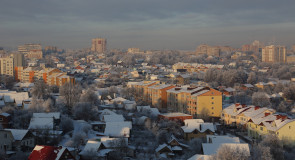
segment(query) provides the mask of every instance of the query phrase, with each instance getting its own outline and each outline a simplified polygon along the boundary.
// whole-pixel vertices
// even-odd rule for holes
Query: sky
[[[17,46],[27,43],[39,43],[43,46],[51,45],[66,49],[67,48],[75,49],[91,47],[91,38],[101,37],[106,38],[108,43],[108,48],[125,49],[131,47],[135,47],[143,49],[162,49],[185,50],[193,50],[199,45],[205,43],[211,45],[228,45],[234,47],[239,47],[243,44],[249,44],[255,40],[259,40],[267,44],[271,42],[278,44],[289,46],[295,44],[295,0],[237,0],[41,0],[2,0],[0,4],[0,46],[6,48],[17,48]]]

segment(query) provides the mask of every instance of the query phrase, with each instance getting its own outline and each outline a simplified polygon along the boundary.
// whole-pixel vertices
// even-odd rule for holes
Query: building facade
[[[262,62],[279,63],[285,63],[286,61],[286,48],[285,46],[273,45],[269,45],[271,46],[267,46],[262,49]]]
[[[92,39],[92,44],[91,51],[101,53],[105,53],[106,51],[106,47],[107,43],[106,39],[102,38],[94,38],[96,39]]]
[[[14,76],[14,59],[10,57],[2,57],[4,58],[0,58],[0,74],[3,75]]]

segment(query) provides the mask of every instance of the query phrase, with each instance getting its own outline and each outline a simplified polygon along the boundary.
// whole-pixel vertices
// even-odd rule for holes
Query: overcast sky
[[[92,38],[99,37],[103,37],[107,38],[108,44],[108,48],[122,48],[137,47],[143,49],[170,49],[193,50],[200,44],[205,43],[212,45],[229,45],[235,47],[239,47],[243,44],[250,43],[256,39],[266,43],[270,42],[274,40],[277,44],[290,45],[295,44],[295,0],[183,0],[69,0],[2,0],[0,4],[0,46],[16,48],[19,45],[26,43],[40,43],[44,46],[49,45],[53,45],[62,48],[73,48],[73,49],[90,47]]]

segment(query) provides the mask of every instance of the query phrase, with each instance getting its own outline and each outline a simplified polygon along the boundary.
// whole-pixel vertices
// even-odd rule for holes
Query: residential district
[[[142,50],[138,48],[120,49],[108,49],[106,38],[94,38],[87,48],[78,50],[62,49],[52,46],[43,47],[39,44],[23,44],[14,49],[0,48],[0,159],[57,160],[120,159],[128,160],[137,159],[177,159],[200,160],[216,159],[263,160],[293,160],[295,156],[295,102],[295,45],[289,48],[282,45],[266,45],[256,40],[252,43],[242,45],[239,49],[228,46],[212,46],[205,44],[199,45],[195,51],[159,50]]]

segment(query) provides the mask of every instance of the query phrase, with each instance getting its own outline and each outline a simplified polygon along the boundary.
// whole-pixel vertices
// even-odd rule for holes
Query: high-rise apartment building
[[[15,53],[11,54],[12,59],[13,57],[14,63],[14,67],[20,67],[25,66],[24,54],[18,53]]]
[[[2,57],[4,58],[0,58],[0,74],[3,75],[14,76],[14,61],[12,57]]]
[[[21,53],[25,54],[26,57],[31,59],[32,58],[38,59],[42,59],[43,56],[42,47],[40,44],[26,44],[24,45],[18,46],[18,51]]]
[[[213,56],[218,57],[220,56],[221,49],[218,47],[214,47],[204,44],[200,45],[199,45],[196,50],[196,53],[197,55],[206,54],[209,56]]]
[[[100,53],[104,53],[106,50],[106,46],[107,42],[106,39],[102,38],[94,38],[96,39],[92,39],[92,44],[91,51]]]
[[[273,45],[269,45],[271,46],[267,46],[262,49],[262,62],[281,63],[285,63],[286,61],[286,48],[285,46]]]

